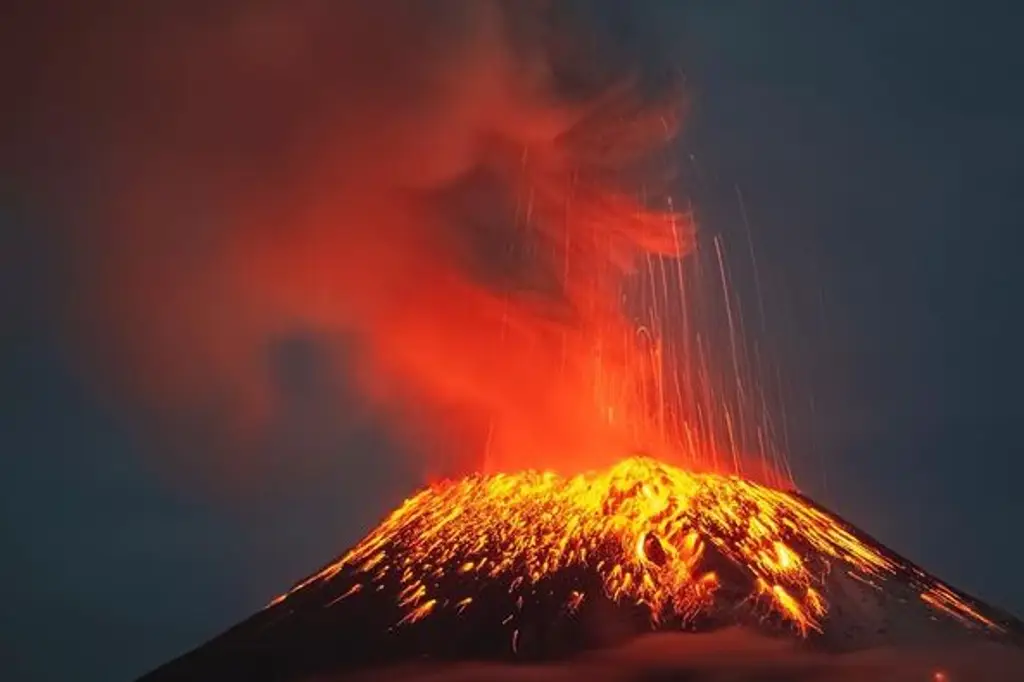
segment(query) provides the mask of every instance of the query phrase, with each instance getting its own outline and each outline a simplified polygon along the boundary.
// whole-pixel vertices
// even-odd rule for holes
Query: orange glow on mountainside
[[[605,598],[646,607],[653,625],[669,618],[684,624],[712,609],[722,581],[718,568],[740,571],[751,591],[745,598],[764,604],[764,614],[774,613],[804,635],[819,629],[828,609],[823,586],[829,570],[843,570],[864,581],[879,581],[909,569],[856,536],[844,524],[798,496],[733,476],[691,473],[647,457],[626,458],[607,470],[567,477],[534,471],[473,477],[437,484],[411,497],[343,557],[277,599],[274,605],[318,582],[329,580],[346,569],[355,576],[352,586],[335,601],[397,581],[404,616],[397,626],[424,619],[442,608],[463,612],[474,607],[474,596],[485,584],[501,581],[519,603],[536,596],[544,580],[568,569],[584,568],[598,573]],[[920,599],[971,626],[1000,630],[948,588],[923,578],[917,588]],[[571,589],[563,606],[570,612],[595,595]],[[720,557],[717,563],[708,559],[712,552]]]

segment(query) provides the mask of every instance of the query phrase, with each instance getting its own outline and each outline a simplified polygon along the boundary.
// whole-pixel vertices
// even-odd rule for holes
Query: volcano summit
[[[881,645],[921,645],[968,639],[986,639],[1020,644],[1024,639],[1024,624],[939,581],[800,494],[769,488],[735,476],[690,473],[647,457],[633,457],[603,471],[566,478],[550,473],[527,472],[474,477],[437,484],[414,495],[347,553],[292,588],[260,612],[202,646],[141,678],[145,682],[234,679],[280,681],[410,660],[485,659],[535,660],[556,658],[657,630],[707,631],[738,624],[769,634],[801,638],[809,647],[846,651]]]

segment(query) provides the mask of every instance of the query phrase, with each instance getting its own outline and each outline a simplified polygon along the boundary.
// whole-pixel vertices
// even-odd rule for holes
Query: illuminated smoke
[[[281,407],[271,360],[278,345],[297,336],[311,339],[321,357],[313,373],[344,371],[353,377],[362,401],[391,414],[409,442],[430,444],[460,467],[544,465],[573,469],[614,459],[638,440],[623,428],[640,375],[628,363],[633,330],[620,313],[620,279],[644,252],[674,254],[690,242],[689,224],[682,218],[645,210],[635,199],[636,160],[668,139],[676,126],[670,109],[648,106],[607,75],[582,69],[567,41],[553,41],[555,6],[543,3],[389,0],[371,3],[304,0],[297,2],[150,3],[115,12],[69,13],[65,28],[37,20],[55,46],[42,56],[26,101],[26,138],[32,153],[50,221],[65,226],[59,241],[69,267],[62,288],[66,339],[73,339],[106,390],[157,415],[201,414],[234,439],[253,437]]]
[[[737,628],[707,634],[675,633],[651,635],[636,639],[622,646],[580,656],[570,661],[540,665],[463,663],[399,667],[356,675],[319,677],[303,682],[333,682],[375,680],[390,682],[527,682],[559,682],[585,679],[606,682],[642,682],[650,680],[683,680],[695,682],[760,682],[766,680],[782,682],[953,682],[1009,682],[1020,679],[1024,658],[1018,648],[987,644],[975,644],[947,647],[940,651],[908,648],[898,649],[887,648],[837,655],[809,652],[789,641],[768,638]]]

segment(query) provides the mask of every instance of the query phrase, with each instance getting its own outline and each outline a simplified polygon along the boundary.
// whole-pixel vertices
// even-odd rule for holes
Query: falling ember
[[[566,590],[562,607],[571,613],[592,596],[642,607],[652,626],[671,622],[685,628],[715,610],[722,582],[719,572],[731,573],[730,586],[746,585],[748,599],[766,605],[761,617],[775,616],[802,635],[820,631],[828,613],[826,584],[833,564],[843,565],[854,576],[873,583],[908,574],[922,601],[972,627],[999,632],[1001,627],[951,590],[856,534],[848,526],[799,495],[767,487],[735,476],[691,473],[647,457],[626,458],[607,470],[568,477],[539,472],[477,476],[435,485],[413,496],[341,559],[301,583],[274,602],[285,602],[337,577],[352,582],[346,593],[354,594],[359,586],[388,586],[399,593],[400,625],[431,617],[434,612],[452,608],[461,613],[477,607],[473,598],[489,585],[505,584],[517,611],[550,589],[545,585],[559,574],[592,570],[599,578],[590,595],[581,589]]]
[[[933,607],[941,610],[966,623],[978,622],[994,628],[999,628],[996,624],[966,603],[946,586],[940,584],[929,587],[926,591],[922,592],[920,596],[923,601]]]

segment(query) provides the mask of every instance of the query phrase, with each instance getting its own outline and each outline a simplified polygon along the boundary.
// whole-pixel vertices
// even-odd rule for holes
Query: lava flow
[[[513,604],[521,610],[524,601],[537,600],[547,579],[579,569],[597,573],[599,594],[588,593],[582,583],[565,592],[563,607],[571,612],[593,596],[642,607],[653,626],[672,621],[685,628],[714,612],[720,589],[744,585],[748,592],[738,599],[761,605],[761,616],[774,614],[804,635],[820,630],[828,609],[826,583],[830,570],[841,570],[869,585],[897,575],[912,576],[915,570],[797,494],[773,489],[735,476],[691,473],[650,458],[637,456],[623,460],[608,470],[565,478],[552,473],[528,472],[473,477],[438,484],[411,497],[347,554],[273,602],[277,604],[346,570],[355,580],[331,603],[337,603],[362,591],[394,586],[403,615],[395,626],[411,624],[446,609],[461,613],[474,608],[475,597],[489,584],[508,585]],[[921,600],[966,624],[997,631],[1000,627],[947,587],[920,574],[911,582]]]

